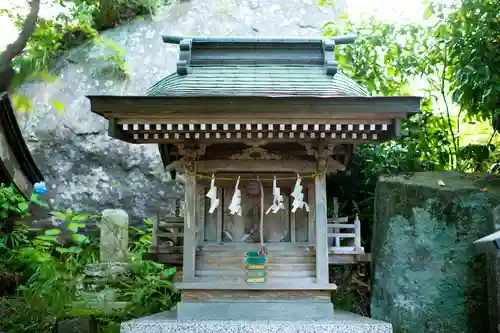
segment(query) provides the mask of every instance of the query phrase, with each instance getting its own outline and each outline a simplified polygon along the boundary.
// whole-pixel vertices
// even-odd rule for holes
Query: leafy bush
[[[54,59],[58,59],[62,54],[75,46],[80,45],[90,40],[95,40],[97,44],[110,51],[103,59],[115,63],[121,78],[126,78],[128,74],[125,62],[125,52],[122,48],[111,41],[103,39],[99,34],[101,30],[114,27],[137,16],[154,14],[161,5],[165,4],[165,0],[106,0],[102,1],[88,0],[76,0],[71,3],[61,0],[55,2],[64,4],[68,10],[53,19],[38,19],[36,28],[22,54],[13,59],[12,65],[17,73],[11,85],[11,90],[16,91],[24,82],[42,79],[51,81],[57,78],[47,73]],[[13,94],[13,102],[16,110],[20,112],[32,110],[32,103],[30,99],[20,94]],[[18,28],[22,26],[24,18],[10,10],[2,9],[0,15],[8,15]],[[53,100],[52,105],[56,111],[60,112],[65,107],[61,101]]]
[[[499,77],[498,52],[500,21],[499,17],[500,5],[499,1],[461,0],[448,7],[438,3],[430,3],[425,15],[428,20],[425,25],[403,23],[393,24],[381,22],[372,18],[356,24],[346,17],[336,22],[330,22],[325,25],[325,35],[332,36],[354,32],[357,36],[357,43],[336,47],[336,57],[341,71],[352,77],[367,88],[373,96],[416,95],[423,96],[420,113],[403,122],[401,137],[396,140],[378,145],[358,145],[348,171],[328,179],[328,196],[340,198],[342,216],[360,215],[364,247],[370,249],[374,206],[375,185],[380,175],[435,170],[454,170],[464,172],[484,172],[489,170],[500,171],[499,157],[494,135],[500,130]],[[467,129],[475,135],[481,121],[488,131],[489,139],[479,141],[464,135]],[[364,302],[353,298],[352,294],[335,294],[335,301],[345,307]],[[319,1],[324,5],[329,1]]]
[[[140,15],[153,15],[161,5],[165,4],[166,0],[107,0],[97,2],[93,0],[76,0],[75,4],[77,8],[85,8],[84,12],[89,12],[93,23],[96,29],[101,30],[115,27],[120,24],[133,18]]]
[[[40,79],[53,80],[54,78],[47,74],[48,68],[52,61],[74,46],[98,36],[98,32],[86,22],[67,22],[64,20],[51,20],[39,19],[37,26],[23,54],[15,58],[12,64],[17,73],[12,84],[12,89],[16,89],[25,81]],[[22,21],[22,17],[15,17],[14,22],[20,27]]]
[[[0,325],[4,332],[38,332],[52,332],[58,320],[69,316],[84,315],[91,311],[101,323],[105,332],[112,332],[119,328],[119,322],[128,319],[170,309],[179,299],[179,295],[172,291],[172,279],[175,274],[175,268],[166,269],[162,264],[142,260],[141,250],[145,249],[150,236],[145,232],[139,233],[140,237],[132,244],[127,274],[114,278],[100,280],[98,291],[110,287],[118,291],[117,301],[127,301],[127,307],[115,313],[87,309],[87,291],[81,287],[87,282],[84,272],[85,265],[97,262],[98,247],[95,242],[82,233],[88,221],[95,219],[95,215],[84,214],[71,211],[55,211],[50,213],[57,226],[43,231],[30,229],[22,223],[22,218],[27,215],[29,205],[35,204],[44,205],[34,192],[32,200],[28,202],[11,186],[1,185],[0,190],[0,206],[3,210],[1,225],[14,213],[19,218],[10,229],[3,228],[0,236]],[[84,308],[75,307],[76,303]]]

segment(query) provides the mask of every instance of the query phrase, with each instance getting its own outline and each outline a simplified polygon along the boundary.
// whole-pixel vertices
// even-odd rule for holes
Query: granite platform
[[[369,333],[393,333],[391,324],[375,320],[347,312],[337,310],[333,311],[333,305],[329,304],[328,310],[325,304],[312,304],[304,302],[180,302],[175,310],[165,312],[125,322],[121,325],[121,333],[239,333]]]

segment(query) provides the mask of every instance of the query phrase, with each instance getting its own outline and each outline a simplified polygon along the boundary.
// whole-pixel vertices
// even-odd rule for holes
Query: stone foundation
[[[315,304],[296,302],[271,302],[261,303],[244,302],[240,303],[212,302],[205,302],[201,304],[180,304],[178,311],[174,310],[122,323],[120,333],[161,333],[165,332],[186,333],[283,333],[393,333],[391,324],[346,312],[338,311],[333,312],[333,307],[330,303],[327,310],[325,303]],[[188,319],[190,313],[194,316]]]

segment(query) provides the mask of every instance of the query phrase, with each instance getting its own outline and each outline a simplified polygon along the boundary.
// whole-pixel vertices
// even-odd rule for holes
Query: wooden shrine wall
[[[199,191],[198,198],[199,202],[197,215],[200,219],[198,220],[199,228],[203,228],[202,234],[205,242],[230,241],[237,242],[241,241],[255,243],[260,241],[259,227],[260,221],[260,195],[252,196],[242,189],[242,216],[230,215],[228,207],[235,189],[231,187],[218,188],[218,197],[221,201],[219,209],[212,214],[208,213],[210,201],[201,198],[209,189],[198,183]],[[311,212],[307,214],[306,210],[298,210],[295,214],[291,214],[291,199],[290,195],[291,188],[281,187],[285,208],[274,214],[264,215],[264,242],[290,242],[294,237],[296,242],[312,242],[314,233],[314,202],[309,197],[312,189],[304,188],[305,200],[309,203]],[[272,202],[272,187],[264,187],[264,207],[265,211],[269,208]],[[204,220],[204,228],[201,226]],[[220,236],[217,231],[221,230]]]

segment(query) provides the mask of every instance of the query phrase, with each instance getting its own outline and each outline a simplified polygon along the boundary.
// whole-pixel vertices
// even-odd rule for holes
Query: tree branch
[[[24,22],[20,33],[17,39],[13,43],[8,45],[6,49],[0,54],[0,73],[3,73],[11,67],[11,62],[16,56],[20,54],[26,46],[29,39],[33,33],[35,29],[39,11],[40,7],[40,0],[30,0],[30,9],[28,14]]]

